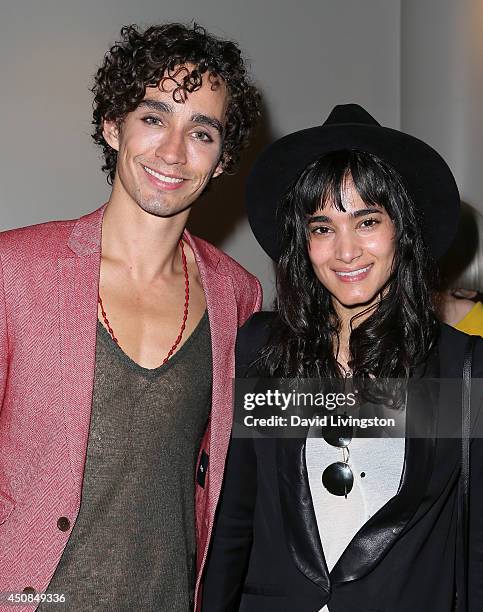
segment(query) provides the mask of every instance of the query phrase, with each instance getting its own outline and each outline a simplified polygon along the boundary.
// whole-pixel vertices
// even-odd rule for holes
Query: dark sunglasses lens
[[[353,484],[353,474],[351,469],[347,463],[339,462],[335,462],[327,467],[322,474],[322,482],[324,486],[331,494],[339,496],[345,496],[352,490]]]
[[[329,444],[336,447],[342,448],[348,446],[352,439],[353,435],[353,426],[336,426],[332,427],[324,427],[323,432],[323,439]]]

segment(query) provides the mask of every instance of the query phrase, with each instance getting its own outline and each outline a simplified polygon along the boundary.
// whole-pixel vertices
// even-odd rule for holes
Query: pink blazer
[[[90,420],[94,373],[102,213],[102,208],[75,221],[53,222],[1,233],[0,242],[0,592],[21,592],[29,586],[39,592],[45,591],[56,568],[78,514]],[[234,374],[234,347],[237,329],[261,304],[261,289],[258,281],[229,257],[208,243],[185,232],[185,238],[195,254],[206,298],[212,338],[213,370],[213,393],[211,417],[200,448],[209,456],[204,485],[196,484],[196,531],[198,547],[196,594],[199,602],[200,580],[206,557],[222,480],[232,421],[231,379]],[[14,607],[19,611],[35,609],[36,604]],[[11,612],[12,606],[0,603],[0,612]]]

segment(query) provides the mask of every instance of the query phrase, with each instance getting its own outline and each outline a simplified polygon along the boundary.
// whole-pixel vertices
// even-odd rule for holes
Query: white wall
[[[403,0],[401,6],[401,128],[431,143],[445,158],[454,172],[460,189],[462,199],[483,212],[483,2],[479,0]]]
[[[106,50],[115,41],[122,24],[196,20],[214,33],[237,40],[251,60],[252,70],[263,92],[267,111],[264,123],[238,177],[227,177],[194,209],[192,227],[223,247],[262,279],[269,303],[272,283],[272,264],[254,241],[244,219],[243,202],[243,183],[251,161],[259,148],[276,136],[320,123],[334,104],[354,101],[363,104],[383,123],[398,128],[400,108],[400,0],[306,0],[297,3],[290,0],[178,0],[174,3],[163,0],[41,0],[17,0],[2,3],[0,11],[0,72],[1,80],[0,131],[3,145],[0,150],[0,227],[4,229],[56,218],[72,218],[93,209],[106,200],[109,192],[100,168],[98,153],[90,140],[91,100],[89,89],[92,77]]]
[[[401,128],[429,142],[442,154],[454,172],[462,200],[483,214],[483,2],[479,0],[403,0],[401,6]],[[477,244],[472,240],[458,239],[453,246],[450,257],[454,261],[464,261],[465,265],[453,285],[483,290],[483,218],[476,216],[474,226],[479,235]]]

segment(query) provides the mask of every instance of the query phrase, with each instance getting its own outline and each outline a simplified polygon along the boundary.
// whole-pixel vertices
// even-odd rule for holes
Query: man
[[[113,186],[108,205],[76,221],[56,222],[3,233],[0,238],[2,273],[0,308],[0,548],[0,610],[27,609],[181,611],[195,608],[220,489],[231,424],[231,378],[234,372],[233,350],[237,329],[261,304],[260,283],[218,249],[184,231],[190,209],[212,179],[233,168],[259,111],[259,94],[249,82],[237,45],[210,37],[203,28],[169,24],[140,31],[134,26],[123,28],[121,41],[110,49],[94,81],[94,140],[103,148],[108,179]]]

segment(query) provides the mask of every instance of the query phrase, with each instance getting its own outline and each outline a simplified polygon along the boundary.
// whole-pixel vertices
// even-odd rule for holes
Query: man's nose
[[[163,136],[156,149],[156,157],[161,158],[167,165],[186,164],[186,145],[184,135],[182,132],[175,130],[171,130]]]

